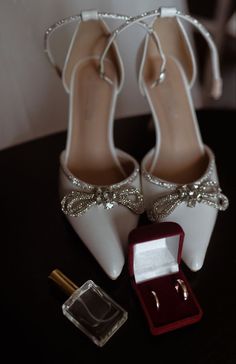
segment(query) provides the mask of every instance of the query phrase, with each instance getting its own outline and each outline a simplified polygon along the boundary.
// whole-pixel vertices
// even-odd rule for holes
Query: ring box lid
[[[177,223],[171,222],[164,222],[162,223],[149,225],[140,227],[132,231],[129,236],[129,268],[130,276],[134,278],[135,282],[137,283],[178,272],[181,258],[184,236],[183,230]]]

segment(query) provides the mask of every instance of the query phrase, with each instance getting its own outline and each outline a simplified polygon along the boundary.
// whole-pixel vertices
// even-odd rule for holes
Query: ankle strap
[[[210,49],[213,77],[213,81],[211,91],[211,96],[216,99],[217,99],[221,96],[222,92],[222,80],[220,72],[219,59],[219,57],[217,49],[215,43],[212,38],[209,32],[208,31],[198,20],[187,14],[183,14],[179,11],[176,11],[176,16],[182,19],[183,19],[193,25],[202,35],[205,39]]]
[[[107,45],[104,50],[100,60],[100,72],[104,74],[104,60],[107,53],[112,43],[119,34],[124,30],[135,23],[145,26],[143,21],[152,17],[177,17],[186,21],[192,24],[203,36],[207,42],[211,52],[211,60],[213,76],[213,82],[211,92],[212,97],[219,98],[222,92],[222,80],[220,74],[219,60],[218,53],[217,49],[213,40],[210,34],[204,26],[196,19],[189,15],[183,13],[179,11],[175,8],[163,7],[159,7],[161,8],[146,12],[145,12],[137,16],[129,18],[122,25],[112,32],[108,40]],[[154,86],[160,83],[164,79],[165,71],[165,66],[166,60],[160,42],[156,33],[151,27],[146,24],[145,28],[154,39],[159,52],[162,59],[162,63],[159,77],[152,86]]]
[[[122,32],[129,27],[136,23],[141,26],[145,28],[148,33],[152,36],[160,53],[163,57],[164,59],[164,54],[161,47],[159,40],[156,34],[150,26],[144,22],[142,21],[145,19],[152,16],[160,16],[160,11],[158,10],[153,10],[133,17],[127,17],[126,21],[123,23],[111,33],[105,48],[101,55],[100,60],[100,75],[104,77],[105,73],[104,66],[104,62],[106,55],[108,52],[112,44],[121,32]],[[164,60],[163,63],[165,63]]]
[[[100,18],[104,19],[127,20],[131,18],[130,16],[119,14],[104,12],[102,12],[94,10],[85,10],[87,11],[83,11],[79,14],[78,14],[64,18],[58,21],[49,27],[46,31],[44,37],[44,51],[49,61],[56,71],[60,78],[62,75],[62,70],[57,64],[52,54],[50,44],[50,39],[53,33],[61,27],[68,24],[75,22],[79,23],[83,21],[96,20],[100,19]],[[103,75],[103,78],[105,78],[105,75]]]

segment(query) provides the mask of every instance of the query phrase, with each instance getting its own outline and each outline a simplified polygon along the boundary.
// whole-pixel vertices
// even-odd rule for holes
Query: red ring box
[[[184,231],[177,223],[171,222],[164,222],[139,227],[129,233],[129,269],[132,285],[139,299],[149,325],[150,330],[153,335],[157,335],[180,328],[187,325],[192,324],[200,320],[202,316],[202,311],[193,293],[189,284],[180,268],[181,255],[184,238]],[[175,287],[178,278],[183,280],[188,292],[188,297],[185,301],[181,288],[177,291]],[[157,309],[155,298],[151,291],[155,292],[159,302],[159,309]]]

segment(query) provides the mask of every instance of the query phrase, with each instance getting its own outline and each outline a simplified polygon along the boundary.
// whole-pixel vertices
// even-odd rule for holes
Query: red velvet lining
[[[157,278],[137,284],[134,281],[133,284],[150,326],[151,332],[155,334],[161,333],[196,322],[201,318],[201,310],[182,272],[179,272],[174,274]],[[181,289],[178,294],[175,288],[175,283],[178,278],[184,280],[189,293],[188,299],[184,301]],[[152,290],[155,291],[159,301],[160,307],[158,311],[157,309],[155,299],[151,292]]]

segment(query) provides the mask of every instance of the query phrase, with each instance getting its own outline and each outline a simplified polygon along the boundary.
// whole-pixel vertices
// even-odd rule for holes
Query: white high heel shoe
[[[74,21],[78,22],[66,59],[62,74],[63,84],[70,97],[70,107],[69,122],[66,146],[60,157],[61,168],[60,173],[60,194],[62,201],[62,209],[70,223],[100,265],[111,279],[116,279],[120,274],[124,264],[128,233],[137,226],[139,215],[144,211],[143,200],[140,188],[139,166],[135,160],[125,152],[115,149],[113,139],[113,129],[114,113],[117,96],[122,87],[124,76],[122,61],[114,41],[103,63],[104,69],[99,68],[101,55],[110,32],[102,18],[108,18],[126,20],[126,16],[91,11],[85,11],[78,15],[63,19],[52,26],[46,31],[45,40],[45,49],[50,61],[58,72],[58,67],[54,62],[49,45],[49,40],[53,32],[61,26]]]
[[[190,92],[196,76],[196,65],[194,55],[186,33],[179,19],[183,19],[194,25],[205,38],[210,48],[213,71],[213,79],[212,96],[218,98],[221,93],[221,80],[220,76],[217,51],[209,33],[199,22],[188,15],[184,15],[174,8],[160,8],[158,17],[155,17],[152,28],[157,40],[156,45],[150,36],[146,37],[139,75],[139,83],[141,91],[146,97],[150,106],[156,128],[157,140],[156,147],[146,155],[142,162],[142,185],[146,210],[151,221],[173,221],[179,223],[185,232],[185,240],[182,257],[187,266],[193,271],[197,271],[202,267],[217,215],[217,210],[225,210],[228,205],[228,199],[221,192],[218,181],[215,159],[212,152],[202,141]]]
[[[136,23],[145,27],[147,34],[143,47],[139,68],[139,84],[141,93],[147,98],[154,120],[157,138],[156,146],[144,158],[142,162],[142,187],[146,211],[151,221],[173,221],[179,223],[185,231],[185,240],[182,257],[188,267],[194,271],[199,270],[202,266],[215,222],[218,210],[225,210],[228,205],[228,201],[219,188],[215,159],[212,152],[202,141],[190,92],[196,76],[196,65],[194,55],[186,33],[179,19],[186,20],[195,26],[205,38],[210,48],[213,73],[213,79],[212,96],[216,98],[221,94],[221,81],[219,69],[218,54],[213,41],[205,28],[195,19],[188,15],[184,15],[174,8],[160,8],[131,18],[111,35],[108,45],[112,43],[120,32]],[[153,17],[152,25],[144,25],[144,21]],[[103,56],[110,47],[107,46]]]

